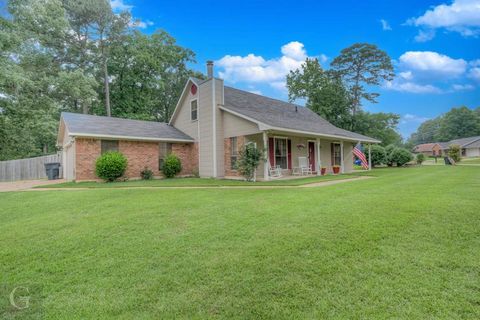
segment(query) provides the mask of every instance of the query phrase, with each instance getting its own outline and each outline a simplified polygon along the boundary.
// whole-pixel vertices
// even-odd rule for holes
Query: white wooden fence
[[[57,162],[62,163],[61,158],[61,154],[53,154],[49,155],[31,158],[22,159],[5,161],[0,161],[0,181],[5,181],[28,180],[47,178],[44,164],[47,163]]]

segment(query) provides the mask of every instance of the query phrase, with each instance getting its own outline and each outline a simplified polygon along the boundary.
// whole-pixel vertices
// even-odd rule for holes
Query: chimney
[[[208,79],[213,78],[213,61],[209,60],[208,62],[207,60],[207,75]]]

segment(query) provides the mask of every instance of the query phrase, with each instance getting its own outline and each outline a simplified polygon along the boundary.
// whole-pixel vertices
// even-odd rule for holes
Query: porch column
[[[368,147],[368,167],[369,169],[367,170],[371,170],[372,169],[371,154],[371,144],[369,144]]]
[[[316,139],[317,151],[317,159],[316,163],[317,169],[316,167],[317,175],[320,175],[321,166],[320,149],[320,138],[318,138]]]
[[[269,180],[269,173],[268,166],[270,162],[269,155],[269,146],[267,133],[264,130],[263,135],[264,153],[264,180],[267,181]]]
[[[341,172],[343,175],[344,171],[344,145],[342,140],[340,143],[341,153],[340,151],[341,155],[340,153],[341,159]]]

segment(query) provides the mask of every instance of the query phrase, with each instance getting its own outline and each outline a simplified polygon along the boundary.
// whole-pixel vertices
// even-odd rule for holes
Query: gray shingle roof
[[[449,146],[452,145],[458,145],[461,147],[468,147],[468,145],[469,145],[479,140],[480,140],[480,136],[474,136],[472,137],[471,137],[456,139],[446,142],[441,142],[440,144],[442,147],[442,149],[449,149]]]
[[[273,127],[309,132],[321,135],[332,135],[353,140],[376,142],[380,142],[379,140],[336,127],[312,111],[308,108],[299,106],[279,100],[266,97],[230,87],[225,86],[224,97],[224,108]]]
[[[110,117],[89,115],[63,112],[61,116],[65,123],[67,128],[70,133],[79,136],[83,135],[92,136],[115,136],[129,138],[143,138],[149,140],[167,141],[170,140],[174,141],[176,140],[193,141],[192,138],[181,131],[165,123],[150,121],[146,121],[126,119]]]

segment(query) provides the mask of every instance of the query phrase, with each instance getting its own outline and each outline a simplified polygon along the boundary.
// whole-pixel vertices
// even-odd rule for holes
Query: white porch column
[[[268,168],[269,162],[269,146],[267,133],[264,131],[263,130],[263,135],[264,153],[264,180],[267,181],[269,180],[269,172]]]
[[[341,159],[341,172],[343,175],[344,171],[344,144],[342,140],[340,143],[341,153],[340,151]]]
[[[367,170],[371,170],[372,169],[371,154],[371,144],[369,144],[368,147],[368,167],[369,169]]]
[[[318,138],[316,139],[317,151],[317,156],[316,167],[317,175],[320,175],[321,166],[320,149],[320,138]]]

